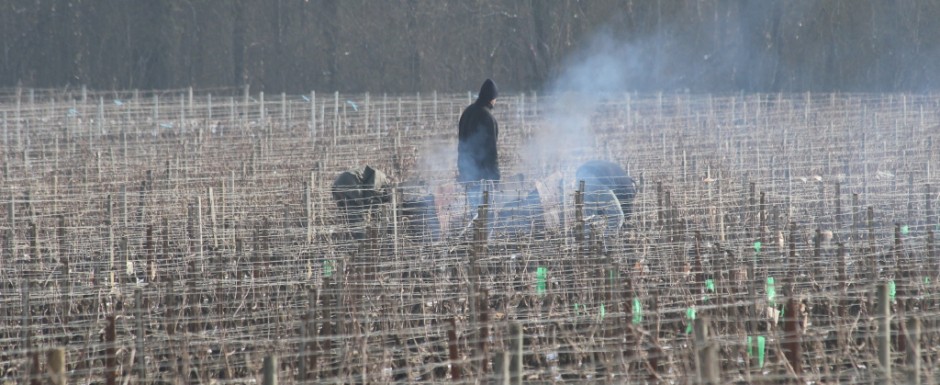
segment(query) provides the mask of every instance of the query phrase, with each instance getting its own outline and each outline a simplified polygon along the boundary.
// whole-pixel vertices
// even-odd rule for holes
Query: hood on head
[[[498,90],[494,82],[490,79],[486,79],[481,87],[477,101],[483,104],[487,104],[498,97]]]

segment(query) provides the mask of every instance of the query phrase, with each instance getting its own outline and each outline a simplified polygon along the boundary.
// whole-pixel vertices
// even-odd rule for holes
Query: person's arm
[[[487,144],[488,158],[488,163],[487,167],[493,172],[494,180],[501,180],[501,177],[498,160],[498,123],[491,115],[489,121],[491,130],[490,135],[490,140]]]

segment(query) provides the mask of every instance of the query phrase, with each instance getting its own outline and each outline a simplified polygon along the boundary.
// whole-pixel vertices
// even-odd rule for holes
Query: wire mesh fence
[[[474,95],[262,94],[233,89],[105,92],[19,89],[1,92],[3,167],[0,278],[0,376],[11,382],[59,381],[56,372],[77,383],[268,382],[263,363],[284,383],[484,382],[768,382],[791,381],[858,383],[884,380],[937,382],[940,263],[935,246],[938,195],[932,137],[940,134],[940,96],[858,94],[604,95],[588,106],[571,104],[572,95],[519,94],[501,97],[496,108],[503,182],[487,186],[482,208],[468,205],[466,186],[455,183],[457,117]],[[594,209],[575,168],[597,158],[623,166],[637,183],[622,225]],[[387,176],[387,193],[354,216],[330,191],[338,174],[367,166]]]

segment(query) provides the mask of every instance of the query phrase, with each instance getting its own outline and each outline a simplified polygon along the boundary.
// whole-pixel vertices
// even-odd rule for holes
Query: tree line
[[[438,0],[0,0],[0,88],[17,86],[43,88],[86,85],[95,89],[160,89],[192,86],[201,88],[250,86],[255,91],[299,93],[311,90],[362,92],[464,91],[477,88],[483,79],[491,76],[505,90],[541,90],[563,75],[572,62],[594,54],[611,54],[630,75],[623,87],[634,91],[687,90],[695,92],[902,91],[927,92],[938,86],[940,45],[940,2],[929,0],[887,1],[862,0],[788,1],[744,0]],[[611,43],[591,45],[601,34]]]

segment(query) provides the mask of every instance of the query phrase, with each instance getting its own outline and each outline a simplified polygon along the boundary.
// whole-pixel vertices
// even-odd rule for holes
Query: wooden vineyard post
[[[822,233],[821,229],[817,227],[813,238],[813,256],[812,263],[817,267],[812,270],[812,274],[811,279],[815,280],[818,277],[823,277],[826,269],[827,268],[820,263],[822,261],[820,258],[821,253]]]
[[[30,246],[30,257],[36,260],[41,260],[41,250],[39,242],[39,229],[37,223],[33,220],[29,220],[28,235]]]
[[[152,106],[153,105],[151,112],[151,120],[153,124],[153,128],[156,129],[159,125],[159,95],[155,94],[154,93],[153,98]]]
[[[165,317],[167,337],[170,345],[179,349],[176,353],[170,355],[170,361],[180,363],[177,365],[173,365],[170,374],[175,379],[172,381],[182,382],[188,372],[188,351],[185,350],[187,344],[184,337],[179,336],[179,314],[181,313],[182,305],[180,301],[184,294],[177,294],[175,282],[171,279],[166,283],[167,293],[165,298],[167,318]]]
[[[875,318],[878,325],[877,348],[878,360],[881,370],[879,383],[891,383],[892,374],[891,361],[891,311],[888,282],[883,282],[877,286],[877,308]]]
[[[699,316],[693,322],[695,337],[696,359],[698,383],[715,385],[720,383],[720,375],[718,363],[718,347],[716,342],[708,339],[708,316]]]
[[[801,303],[798,299],[790,297],[788,300],[785,312],[784,321],[784,337],[783,346],[784,354],[792,369],[797,378],[802,378],[802,345],[801,316]]]
[[[839,294],[840,299],[836,301],[838,319],[837,330],[838,334],[837,336],[838,348],[843,348],[848,343],[848,335],[845,330],[849,304],[848,295],[849,295],[848,288],[849,283],[847,269],[847,257],[844,243],[840,242],[837,245],[837,277],[840,289]]]
[[[906,326],[906,338],[908,342],[906,351],[909,368],[907,384],[914,385],[921,385],[921,348],[920,344],[921,336],[921,322],[919,318],[915,317],[908,320]]]
[[[648,321],[651,331],[651,342],[653,347],[648,356],[648,381],[653,382],[657,381],[661,377],[657,374],[661,372],[660,358],[664,356],[659,339],[660,331],[660,324],[661,320],[659,310],[659,297],[653,289],[650,293],[650,308],[649,313],[652,319]]]
[[[263,362],[263,385],[277,385],[278,383],[277,373],[278,361],[276,356],[265,356]]]
[[[461,375],[460,365],[456,363],[459,358],[458,348],[456,318],[450,317],[448,320],[449,327],[447,332],[448,340],[448,350],[451,369],[451,379],[455,382],[459,382]]]
[[[195,118],[195,113],[193,109],[194,108],[193,103],[194,96],[193,93],[193,89],[192,87],[188,87],[187,99],[188,101],[188,113],[190,117]]]
[[[127,188],[125,184],[121,189],[121,203],[122,225],[124,229],[128,228],[129,219],[128,206],[128,199]]]
[[[786,280],[788,285],[791,285],[795,283],[797,278],[800,276],[799,271],[805,268],[805,264],[801,263],[803,261],[797,261],[796,246],[796,225],[794,222],[790,222],[790,231],[788,239],[788,255],[786,267],[787,267],[787,275]]]
[[[196,211],[195,211],[197,231],[196,230],[197,240],[197,255],[199,260],[199,264],[202,265],[204,262],[204,247],[203,224],[203,214],[202,201],[201,196],[197,196],[196,203]]]
[[[925,189],[925,215],[927,222],[927,228],[931,230],[931,226],[940,226],[940,223],[938,223],[932,209],[931,188],[931,184],[926,184]]]
[[[758,212],[756,197],[756,182],[748,182],[748,200],[747,213],[749,214]],[[745,175],[745,179],[748,177]],[[758,227],[758,231],[760,230]]]
[[[281,123],[284,128],[288,127],[289,117],[289,111],[287,97],[285,92],[281,92]]]
[[[49,381],[50,385],[66,385],[68,376],[66,369],[67,358],[65,348],[55,348],[47,351],[46,360],[47,370],[49,374]]]
[[[153,224],[148,224],[146,228],[144,244],[144,250],[146,261],[145,272],[145,276],[148,281],[154,283],[158,282],[156,271],[156,263],[155,256],[156,248],[153,236]]]
[[[305,223],[306,243],[309,244],[312,240],[312,223],[313,225],[312,217],[311,194],[311,189],[312,187],[310,181],[303,181],[303,211]]]
[[[322,289],[323,298],[322,299],[323,315],[321,323],[321,335],[326,337],[321,348],[319,350],[325,358],[326,365],[318,365],[326,373],[320,373],[320,378],[329,377],[335,377],[339,372],[339,364],[333,355],[332,351],[336,329],[333,322],[333,315],[334,311],[337,307],[338,301],[332,275],[323,278]],[[335,271],[331,274],[337,274]],[[335,267],[330,267],[335,270]]]
[[[113,203],[111,194],[107,194],[107,217],[105,218],[107,227],[108,247],[108,252],[109,262],[108,266],[109,286],[114,289],[115,283],[115,244],[113,222]]]
[[[143,303],[142,288],[136,288],[134,292],[135,300],[135,306],[134,313],[137,332],[136,341],[136,346],[138,361],[137,373],[139,381],[146,382],[147,374],[146,375],[145,343],[144,344],[146,335],[145,332],[143,318]]]
[[[580,251],[583,247],[583,242],[585,238],[585,230],[583,209],[584,203],[585,181],[581,180],[577,191],[575,193],[575,239]]]
[[[852,238],[855,242],[860,240],[858,233],[859,224],[860,220],[859,205],[859,199],[857,193],[853,193],[852,196],[851,210],[852,212]]]
[[[212,228],[212,236],[213,250],[218,250],[219,246],[219,241],[217,221],[217,207],[214,192],[212,187],[210,186],[207,191],[209,204],[209,208],[210,224]]]
[[[867,210],[868,238],[868,251],[867,255],[870,265],[870,278],[872,282],[877,281],[879,276],[878,265],[878,259],[876,253],[874,223],[874,210],[872,206],[869,206]]]
[[[266,115],[265,106],[264,91],[259,92],[259,122],[260,126],[265,134],[266,137],[267,130],[266,123]]]
[[[698,285],[705,285],[706,278],[706,274],[702,258],[702,245],[703,241],[701,231],[696,230],[694,238],[694,271],[693,269],[694,277],[693,286]]]
[[[363,126],[366,132],[370,132],[370,126],[371,104],[371,98],[370,93],[366,92],[364,97],[364,101],[363,103],[364,107],[363,122]],[[375,132],[376,138],[381,144],[381,131],[379,125],[375,124]]]
[[[398,200],[398,192],[396,188],[392,188],[391,191],[392,230],[393,242],[393,256],[397,259],[399,255],[399,240],[398,233],[399,235],[398,222],[398,209],[399,205]]]
[[[335,90],[334,94],[333,125],[332,145],[334,148],[337,144],[337,138],[341,136],[341,134],[339,131],[340,127],[339,116],[339,92]]]
[[[927,269],[930,275],[932,280],[937,280],[940,273],[940,264],[938,264],[937,257],[935,251],[935,234],[933,230],[927,230],[927,244],[926,248],[927,252],[927,259],[930,266]]]
[[[103,97],[99,96],[99,101],[98,106],[96,124],[97,122],[97,135],[102,136],[105,134],[103,125],[104,123],[104,108]]]
[[[117,350],[115,345],[116,341],[116,319],[114,314],[112,314],[107,316],[107,325],[105,329],[105,342],[106,346],[105,351],[105,366],[104,373],[106,385],[116,385],[117,369],[116,370],[117,364],[116,354]]]
[[[423,116],[422,107],[422,102],[421,93],[417,91],[415,101],[416,99],[416,106],[415,119],[419,119]]]
[[[131,260],[128,237],[125,233],[120,237],[119,246],[119,253],[123,256],[123,260],[118,271],[124,273],[117,275],[125,278],[119,280],[119,282],[124,283],[129,281],[131,282],[135,281],[133,275],[135,271],[134,265]],[[140,268],[139,264],[136,268]]]
[[[40,364],[40,355],[38,351],[34,351],[29,354],[31,362],[28,375],[29,375],[30,381],[29,380],[30,385],[41,385],[42,383],[41,379]]]
[[[902,232],[900,223],[896,223],[895,226],[893,255],[894,261],[892,265],[894,272],[889,274],[900,280],[896,282],[897,283],[895,296],[897,304],[897,312],[903,317],[910,309],[911,303],[917,301],[916,285],[911,284],[917,282],[915,277],[920,277],[919,272],[923,272],[923,266],[919,266],[919,262],[912,266],[916,262],[912,261],[903,261],[903,255]],[[896,340],[897,351],[907,351],[909,343],[907,329],[907,324],[900,321],[898,325],[899,331]]]
[[[5,230],[4,239],[6,259],[10,261],[14,260],[16,253],[16,241],[15,239],[16,219],[15,197],[11,195],[10,201],[8,207],[9,228]]]
[[[510,384],[513,385],[522,385],[523,361],[523,327],[517,322],[512,322],[509,326],[510,344],[510,360],[509,364]]]
[[[494,374],[494,384],[499,385],[510,385],[511,383],[510,363],[511,357],[509,351],[505,350],[503,351],[497,352],[493,358]]]
[[[315,144],[316,140],[317,123],[316,100],[316,92],[311,90],[310,95],[310,131],[311,143]]]
[[[914,174],[910,173],[908,177],[908,186],[907,209],[907,218],[914,218],[914,211],[913,207],[914,197]]]
[[[58,224],[56,234],[58,241],[58,250],[59,262],[61,266],[62,294],[62,310],[61,310],[63,325],[68,325],[71,307],[71,296],[72,292],[71,277],[71,270],[69,262],[68,244],[66,236],[67,235],[65,215],[58,215]]]
[[[152,191],[153,187],[153,174],[152,170],[146,170],[146,180],[141,181],[140,185],[139,194],[138,198],[139,200],[138,208],[136,213],[135,220],[138,225],[142,225],[147,192]]]
[[[1,116],[3,120],[2,130],[3,130],[2,138],[3,136],[3,149],[5,154],[9,154],[10,150],[8,129],[8,123],[9,121],[7,112],[3,111]],[[4,180],[10,180],[10,162],[7,157],[4,162],[4,166],[3,175]],[[66,122],[66,132],[68,128],[68,122]]]
[[[668,235],[668,241],[670,244],[677,241],[677,237],[676,230],[674,213],[673,208],[670,191],[664,191],[664,219],[665,229]]]
[[[835,222],[836,224],[835,229],[837,233],[841,235],[842,227],[842,213],[841,190],[841,186],[840,182],[835,182]]]
[[[301,323],[298,368],[298,374],[297,381],[302,383],[310,379],[309,372],[316,366],[314,349],[315,347],[316,325],[315,321],[316,313],[316,308],[317,292],[316,288],[310,288],[308,295],[308,306],[307,311]]]
[[[471,317],[477,322],[479,331],[476,351],[473,356],[475,360],[479,361],[476,366],[480,369],[481,376],[486,372],[487,362],[487,351],[488,327],[487,294],[482,285],[482,273],[479,261],[486,255],[487,243],[489,191],[482,191],[482,203],[478,208],[477,218],[473,222],[473,246],[470,256],[470,293],[469,300],[471,307]]]
[[[23,308],[21,325],[22,329],[22,348],[24,351],[24,359],[25,363],[24,367],[29,369],[24,371],[24,379],[23,384],[30,383],[32,382],[30,378],[35,365],[32,361],[29,352],[32,347],[32,335],[31,312],[29,278],[27,275],[22,283],[22,304]]]
[[[489,338],[489,316],[488,291],[485,289],[481,289],[479,293],[478,309],[479,313],[479,325],[478,346],[479,352],[476,356],[479,361],[480,378],[484,378],[487,371],[488,363],[488,347],[487,342]]]
[[[759,194],[758,219],[759,219],[759,235],[758,239],[763,245],[766,241],[766,237],[767,225],[766,221],[767,217],[766,202],[766,193],[762,190]]]
[[[245,84],[242,93],[242,102],[241,111],[239,115],[241,117],[240,122],[243,126],[249,120],[249,116],[250,86],[249,84]]]

